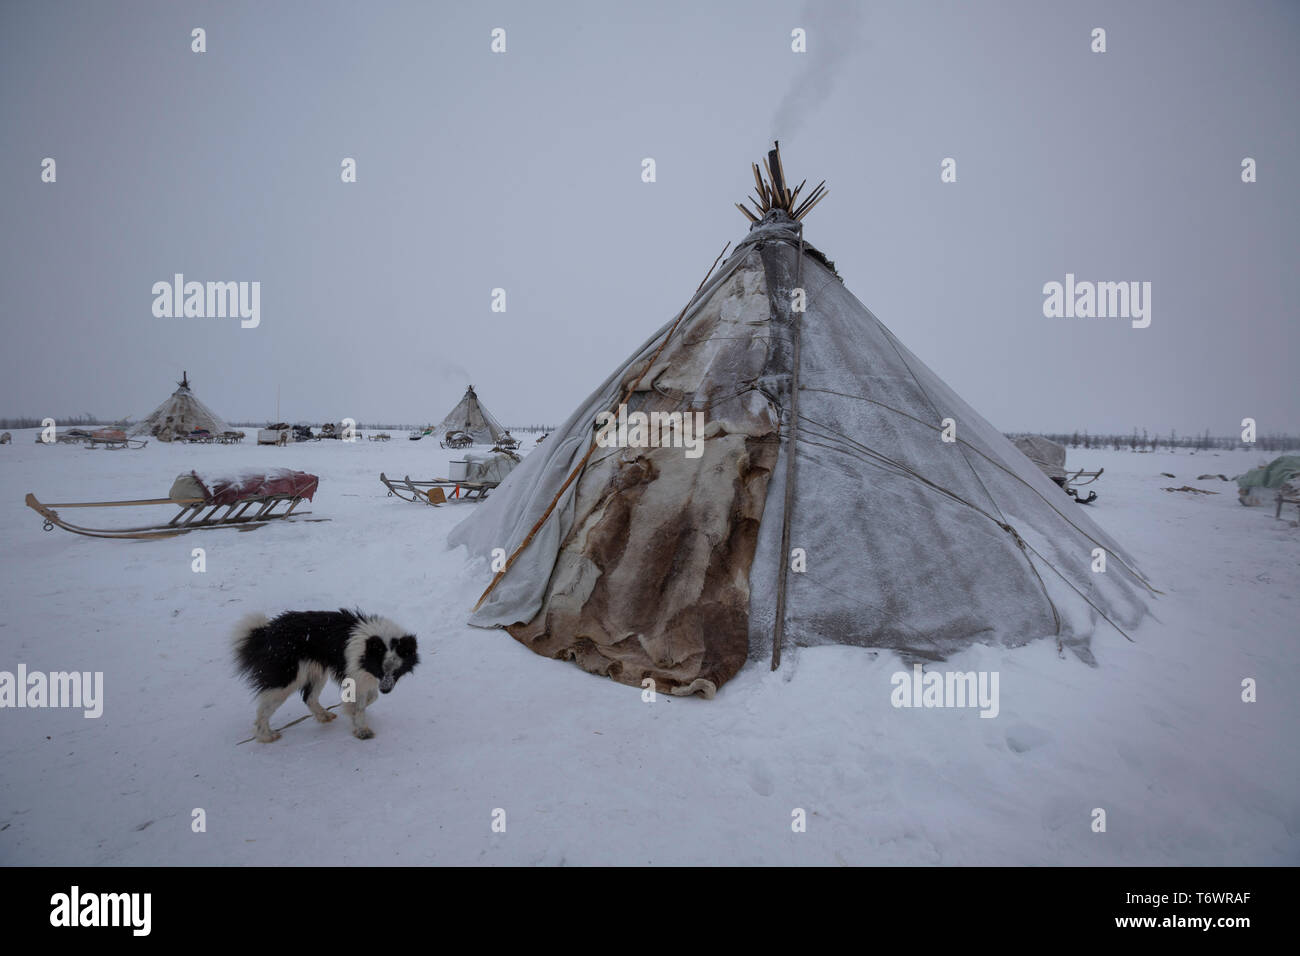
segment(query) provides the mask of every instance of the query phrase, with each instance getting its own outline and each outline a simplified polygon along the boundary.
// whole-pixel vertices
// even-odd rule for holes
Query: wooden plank
[[[814,198],[810,197],[810,200],[794,218],[801,220],[828,194],[828,191],[824,191]]]
[[[127,506],[143,506],[165,504],[185,505],[204,502],[203,498],[184,499],[161,498],[157,499],[149,499],[122,501],[100,502],[85,502],[49,503],[45,507],[58,508],[112,507]],[[28,495],[32,500],[36,500],[33,495]]]
[[[818,198],[824,192],[825,180],[823,180],[806,198],[804,202],[791,213],[796,218],[800,218],[803,212],[810,208],[809,204]]]

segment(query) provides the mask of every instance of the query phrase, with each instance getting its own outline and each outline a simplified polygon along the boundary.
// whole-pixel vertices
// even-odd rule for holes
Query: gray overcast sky
[[[725,241],[742,238],[747,224],[731,205],[753,187],[748,167],[779,135],[788,174],[828,182],[830,195],[807,219],[807,238],[835,260],[849,288],[973,406],[1003,430],[1235,430],[1249,414],[1263,431],[1300,431],[1300,327],[1296,283],[1300,253],[1300,3],[954,2],[353,3],[7,2],[0,9],[1,414],[142,416],[164,399],[185,367],[203,400],[231,421],[273,417],[278,384],[286,420],[438,421],[470,381],[504,422],[558,421],[688,298]],[[189,279],[261,281],[261,327],[244,331],[234,319],[156,319],[151,286],[179,271]],[[1042,285],[1070,272],[1080,279],[1151,281],[1152,326],[1139,331],[1120,319],[1044,318]],[[340,183],[341,158],[357,158],[358,183]],[[491,28],[507,29],[507,54],[489,52]],[[1090,30],[1106,28],[1108,53],[1090,53]],[[957,183],[940,183],[940,160],[957,159]],[[1240,161],[1256,158],[1259,182],[1241,183]],[[207,53],[191,53],[191,28],[207,29]],[[790,31],[806,28],[808,53],[791,53]],[[507,289],[507,313],[489,311],[492,288]],[[641,182],[642,157],[656,159],[658,182]],[[57,160],[57,183],[39,181],[45,156]]]

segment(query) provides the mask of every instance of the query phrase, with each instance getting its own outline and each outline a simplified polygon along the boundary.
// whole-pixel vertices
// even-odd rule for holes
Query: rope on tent
[[[1161,595],[1165,593],[1154,587],[1139,571],[1127,563],[1120,555],[1111,553],[1111,548],[1074,523],[1068,514],[1062,511],[1051,501],[1038,490],[1009,468],[977,447],[958,437],[957,442],[969,448],[981,457],[1032,492],[1077,532],[1093,544],[1106,549],[1109,554],[1142,585],[1154,594]],[[806,390],[826,393],[875,405],[934,431],[941,431],[939,427],[877,400],[863,396],[840,392],[836,390],[807,386]]]
[[[1111,546],[1099,541],[1073,521],[1070,516],[1012,470],[974,445],[959,436],[956,442],[971,450],[1032,492],[1077,532],[1094,545],[1104,548],[1132,577],[1153,594],[1162,595],[1137,569],[1128,564],[1122,556],[1113,553]],[[941,431],[939,427],[877,400],[830,389],[805,386],[805,390],[821,392],[872,404],[908,419],[934,431]],[[909,364],[903,356],[901,344],[889,329],[867,310],[888,338],[919,388],[937,415],[937,410]],[[1001,514],[1000,508],[976,471],[976,477],[991,501]],[[829,278],[817,289],[818,293],[833,280]],[[787,238],[775,237],[774,241],[791,242]]]
[[[1132,638],[1049,560],[1025,540],[1007,520],[996,500],[963,449],[963,459],[998,515],[993,515],[952,491],[927,479],[909,467],[878,452],[819,422],[804,417],[803,420],[826,430],[831,435],[857,446],[880,461],[888,462],[903,474],[949,496],[955,501],[968,507],[992,521],[1010,535],[1025,556],[1026,563],[1038,582],[1053,615],[1056,634],[1060,634],[1061,620],[1059,611],[1034,563],[1026,552],[1031,552],[1050,568],[1105,620],[1131,643]],[[781,642],[784,632],[784,590],[789,532],[791,478],[793,471],[793,451],[787,466],[786,508],[783,515],[781,569],[778,586],[772,669],[779,667]],[[960,437],[960,445],[973,451],[1031,490],[1083,537],[1098,546],[1103,545],[1077,525],[1039,492],[1012,471]],[[938,413],[933,401],[904,357],[894,336],[881,324],[906,369],[933,412]],[[853,396],[827,389],[815,389],[872,403],[937,431],[938,427],[885,404],[862,396]],[[1119,555],[1113,555],[1136,580],[1153,593],[1161,593]],[[799,340],[796,325],[794,370],[791,376],[797,380]],[[792,422],[797,420],[797,385],[792,391]],[[803,246],[802,228],[800,224],[798,271],[802,272]],[[843,452],[842,448],[822,446]],[[775,241],[791,241],[779,238]]]
[[[1018,533],[1009,524],[997,501],[974,467],[965,450],[966,442],[958,445],[963,460],[983,492],[1000,517],[1002,527],[1012,534],[1020,548],[1026,562],[1034,573],[1044,597],[1051,609],[1054,620],[1056,636],[1060,637],[1061,621],[1059,611],[1043,581],[1025,551],[1025,543]],[[942,418],[936,405],[903,354],[898,342],[888,336],[889,341],[900,361],[908,371],[915,385],[931,409],[936,419]]]
[[[790,532],[796,475],[797,442],[799,417],[798,408],[799,375],[801,360],[801,327],[800,314],[790,307],[793,344],[792,365],[790,379],[790,402],[786,448],[786,471],[776,597],[771,670],[779,669],[784,631],[790,545]],[[796,264],[795,288],[802,294],[803,229],[799,221],[799,249]]]
[[[1022,538],[1010,524],[999,520],[993,515],[947,488],[924,477],[909,467],[858,442],[820,422],[805,418],[807,422],[825,430],[830,434],[860,448],[869,456],[892,465],[905,477],[909,477],[947,496],[987,518],[1005,531],[1012,534],[1020,547],[1031,552],[1052,570],[1105,620],[1130,642],[1136,641],[1122,628],[1086,594],[1075,585],[1055,564]],[[842,453],[852,454],[845,448],[805,439],[807,443]],[[1042,580],[1032,562],[1028,562],[1041,584]],[[1049,595],[1047,600],[1057,615],[1057,610]]]
[[[528,546],[553,512],[563,494],[582,471],[598,444],[594,434],[587,451],[565,480],[543,513],[522,541],[507,559],[501,570],[497,572],[472,609],[476,612],[509,570],[517,558]],[[654,365],[691,307],[697,300],[716,268],[732,244],[728,241],[716,259],[688,302],[679,313],[660,344],[641,371],[635,381],[624,392],[620,402],[615,405],[613,413],[617,413],[618,405],[624,404],[637,389],[645,375]]]
[[[1111,548],[1102,544],[1080,528],[1075,523],[1039,492],[1001,463],[991,458],[978,448],[959,438],[960,443],[969,448],[1032,490],[1046,503],[1081,534],[1094,544],[1104,548],[1109,553]],[[1123,567],[1154,594],[1164,594],[1157,589],[1139,572],[1118,555],[1114,555]],[[903,347],[891,331],[876,319],[882,330],[895,346],[896,351],[901,351]],[[867,310],[873,319],[876,317]],[[907,365],[905,358],[903,363]]]
[[[946,495],[959,504],[970,508],[988,519],[1011,535],[1023,553],[1027,545],[1014,527],[952,491],[928,479],[899,462],[861,445],[865,453],[852,455],[862,460],[878,465],[882,462],[892,465],[900,476],[913,479],[938,492]],[[1059,610],[1048,592],[1040,574],[1026,553],[1026,563],[1037,580],[1053,615],[1055,633],[1059,636],[1061,625]],[[805,438],[806,443],[844,454],[853,454],[850,450],[835,445],[818,442]],[[857,443],[817,421],[805,418],[806,421],[830,432],[831,437],[839,437],[853,444]],[[872,463],[872,458],[878,459]]]
[[[1054,635],[1059,638],[1061,634],[1062,623],[1058,607],[1048,591],[1040,573],[1025,551],[1029,547],[1016,528],[1004,519],[1000,526],[1006,532],[1011,535],[1025,559],[1027,565],[1033,573],[1052,612],[1054,620]],[[999,514],[1003,513],[999,507]]]

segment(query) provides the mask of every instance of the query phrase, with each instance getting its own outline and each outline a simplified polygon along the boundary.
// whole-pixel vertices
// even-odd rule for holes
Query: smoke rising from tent
[[[474,380],[468,371],[456,362],[434,359],[431,363],[431,368],[434,374],[441,379],[447,379],[456,384],[452,391],[459,395],[468,384],[472,384]]]
[[[809,0],[801,12],[800,21],[792,26],[802,27],[807,32],[807,53],[792,55],[803,61],[792,85],[783,97],[774,114],[770,139],[790,137],[800,130],[815,105],[828,97],[835,85],[844,65],[859,48],[861,13],[857,5],[833,3],[828,0]]]

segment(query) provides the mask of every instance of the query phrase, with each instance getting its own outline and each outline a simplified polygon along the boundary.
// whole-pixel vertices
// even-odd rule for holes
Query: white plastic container
[[[461,481],[466,480],[468,473],[468,461],[462,460],[453,460],[449,462],[449,479],[453,481]]]

